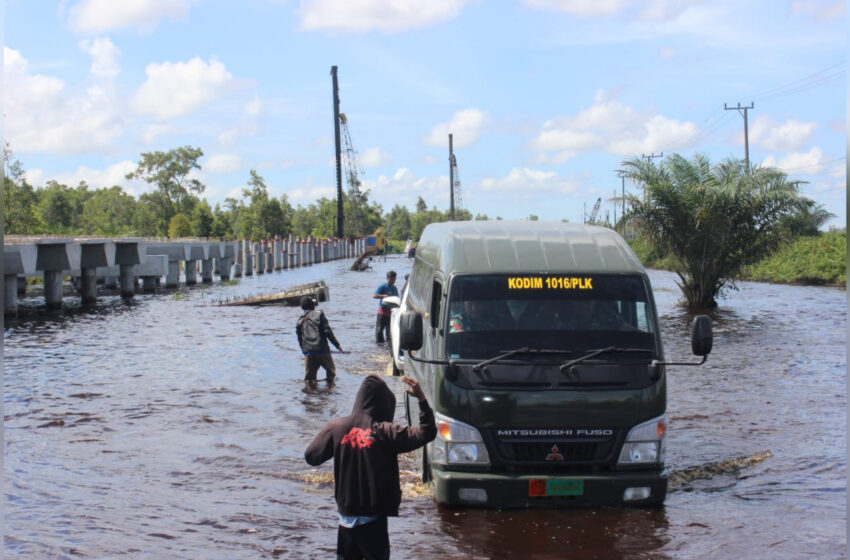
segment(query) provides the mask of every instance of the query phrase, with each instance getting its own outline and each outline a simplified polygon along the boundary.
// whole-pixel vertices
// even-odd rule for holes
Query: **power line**
[[[844,160],[846,160],[846,155],[841,157],[826,161],[808,165],[791,168],[787,168],[781,169],[785,172],[808,168],[815,167],[825,166],[829,164]],[[829,171],[825,171],[821,173],[826,173]]]
[[[792,94],[825,84],[835,80],[844,75],[846,70],[837,68],[843,67],[846,62],[842,61],[821,70],[810,75],[766,91],[759,94],[752,98],[753,101],[770,99]]]

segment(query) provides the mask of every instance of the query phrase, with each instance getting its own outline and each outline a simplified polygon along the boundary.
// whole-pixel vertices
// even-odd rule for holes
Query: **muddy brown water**
[[[385,369],[387,350],[374,344],[374,290],[390,267],[406,273],[411,261],[393,257],[364,273],[349,272],[345,261],[242,279],[237,286],[216,285],[139,296],[128,306],[115,296],[104,296],[95,310],[78,310],[70,298],[63,313],[7,322],[4,335],[5,503],[5,558],[135,558],[204,559],[334,557],[337,522],[328,466],[312,470],[303,462],[303,450],[326,421],[349,412],[363,375]],[[496,511],[439,508],[422,488],[408,484],[400,515],[389,522],[393,558],[552,558],[607,559],[844,558],[846,541],[846,293],[840,289],[744,283],[724,301],[715,325],[715,349],[705,366],[669,368],[667,463],[674,473],[687,473],[669,494],[664,509],[516,510]],[[217,299],[268,292],[321,278],[330,286],[331,301],[321,304],[348,354],[334,356],[339,370],[337,386],[306,390],[293,327],[300,310],[286,307],[228,308],[209,305]],[[651,272],[669,358],[690,359],[686,316],[675,306],[678,295],[674,274]],[[764,459],[737,466],[731,459],[761,455]],[[414,471],[416,458],[406,458],[401,468]],[[387,379],[400,395],[397,380]]]

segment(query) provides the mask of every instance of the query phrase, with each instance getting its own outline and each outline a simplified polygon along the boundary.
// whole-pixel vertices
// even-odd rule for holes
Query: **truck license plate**
[[[583,479],[533,479],[529,481],[529,496],[533,497],[538,496],[579,496],[583,494]]]

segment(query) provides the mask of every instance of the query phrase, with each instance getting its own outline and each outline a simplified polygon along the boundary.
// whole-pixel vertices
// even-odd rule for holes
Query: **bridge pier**
[[[197,284],[197,261],[193,260],[185,260],[185,277],[187,286]]]
[[[232,263],[231,262],[231,257],[225,256],[219,260],[219,272],[221,281],[225,281],[230,280]],[[237,276],[241,275],[241,269],[240,272]]]
[[[81,300],[84,305],[91,305],[96,303],[97,297],[97,268],[94,267],[81,268],[81,275],[79,279],[79,290],[81,294]]]
[[[17,314],[17,302],[18,290],[17,275],[4,275],[4,315],[8,316]]]
[[[135,279],[133,267],[133,264],[121,264],[119,267],[119,279],[120,293],[121,297],[129,299],[135,296]]]
[[[206,259],[201,261],[201,273],[202,283],[212,283],[213,280],[212,259]]]
[[[43,282],[45,302],[48,309],[58,309],[62,308],[63,298],[62,270],[45,270],[43,273]]]

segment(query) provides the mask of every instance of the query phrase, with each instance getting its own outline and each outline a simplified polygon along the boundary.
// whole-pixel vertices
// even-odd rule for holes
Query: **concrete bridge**
[[[212,283],[216,274],[222,282],[245,275],[261,274],[333,260],[355,258],[367,247],[365,239],[354,240],[301,238],[292,235],[261,242],[196,239],[167,240],[138,238],[79,238],[6,236],[4,242],[4,315],[16,315],[18,307],[18,297],[26,297],[27,277],[39,276],[43,278],[45,303],[48,309],[57,309],[63,306],[64,278],[71,277],[84,305],[96,304],[99,280],[108,288],[118,288],[122,297],[131,299],[138,291],[151,292],[161,287],[163,278],[166,289],[179,286],[181,267],[185,284],[190,286],[199,283]]]

